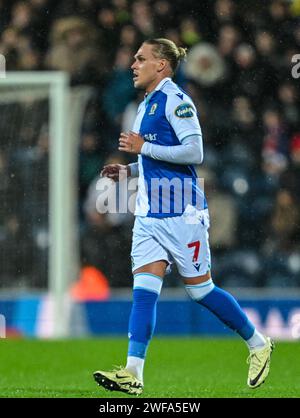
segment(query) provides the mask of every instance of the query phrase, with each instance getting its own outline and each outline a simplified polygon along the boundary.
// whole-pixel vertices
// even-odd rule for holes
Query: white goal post
[[[80,127],[75,125],[82,122],[70,117],[70,108],[77,105],[71,102],[71,93],[69,75],[63,72],[6,72],[6,77],[0,80],[0,100],[5,100],[5,95],[9,89],[25,89],[21,94],[28,94],[29,89],[45,89],[49,102],[49,136],[50,140],[49,159],[49,186],[48,215],[50,240],[48,258],[48,287],[53,306],[51,331],[48,335],[56,338],[69,336],[69,290],[70,282],[76,277],[79,259],[77,232],[77,178],[78,142]],[[73,134],[77,128],[77,136]],[[85,104],[87,100],[87,94]]]

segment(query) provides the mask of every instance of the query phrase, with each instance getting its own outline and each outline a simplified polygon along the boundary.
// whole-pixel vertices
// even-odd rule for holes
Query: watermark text
[[[295,64],[292,68],[292,69],[291,73],[293,78],[297,79],[300,78],[300,54],[294,54],[291,60],[293,64],[294,62]]]

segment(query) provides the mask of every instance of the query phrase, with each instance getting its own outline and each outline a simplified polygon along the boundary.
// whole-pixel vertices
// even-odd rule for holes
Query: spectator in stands
[[[226,24],[220,27],[218,32],[217,47],[219,52],[223,58],[227,59],[228,63],[231,63],[233,57],[233,53],[239,42],[240,42],[241,36],[239,29],[231,24]]]
[[[234,19],[236,15],[236,8],[234,2],[231,0],[217,0],[214,5],[216,21],[219,23],[220,22],[232,22]]]
[[[292,131],[298,131],[300,124],[300,115],[299,96],[297,87],[291,81],[286,81],[278,85],[278,100],[283,117],[285,121]]]
[[[293,28],[293,21],[291,15],[291,11],[289,6],[289,2],[282,0],[274,0],[269,2],[268,15],[266,20],[270,29],[278,41],[281,49],[283,49],[286,44],[290,42],[290,36],[291,28]]]
[[[214,46],[210,44],[206,44],[200,43],[191,48],[188,53],[186,66],[185,71],[187,76],[198,83],[203,87],[208,87],[216,85],[225,75],[226,69],[225,63]]]
[[[292,163],[292,167],[300,169],[300,132],[296,132],[293,136],[291,140],[290,151],[291,159]],[[300,176],[298,179],[300,185]]]
[[[142,37],[136,27],[135,27],[131,24],[126,24],[121,28],[120,35],[120,43],[121,47],[124,47],[132,51],[136,50],[141,41]]]
[[[130,68],[132,61],[132,50],[122,47],[117,50],[115,60],[114,68],[110,75],[109,82],[103,93],[103,107],[111,122],[119,128],[121,123],[122,115],[128,103],[135,98],[136,94],[132,80],[132,72]]]
[[[273,212],[270,223],[270,237],[276,250],[285,251],[291,251],[299,246],[300,217],[299,203],[294,195],[288,190],[281,189],[277,193]]]
[[[111,69],[113,65],[115,56],[116,50],[119,46],[119,34],[120,28],[114,8],[107,3],[104,7],[99,7],[97,18],[97,23],[98,29],[100,34],[99,45],[102,51],[105,51],[105,61],[101,60],[101,65],[105,64]]]
[[[80,193],[81,199],[84,199],[87,189],[96,176],[99,172],[99,168],[103,165],[104,160],[103,149],[101,149],[101,143],[96,132],[90,132],[88,131],[83,133],[81,142],[80,146],[79,163],[79,171]]]
[[[285,125],[283,123],[281,114],[275,109],[267,109],[263,114],[263,121],[265,132],[263,140],[262,154],[263,162],[263,169],[267,175],[276,177],[287,168],[288,160],[288,156],[289,140]]]
[[[98,9],[98,0],[67,0],[59,1],[61,0],[56,0],[55,17],[63,17],[75,15],[93,21],[95,24],[96,17],[96,13]],[[39,0],[33,0],[36,1],[41,1]],[[50,1],[53,3],[53,0]]]
[[[255,40],[255,45],[259,58],[268,62],[271,64],[275,63],[276,56],[277,54],[276,49],[277,45],[276,40],[272,33],[270,31],[261,29],[256,32],[254,42]]]
[[[11,20],[11,24],[15,29],[19,31],[19,32],[23,30],[30,29],[30,26],[32,22],[33,17],[32,14],[32,8],[30,3],[23,1],[19,1],[14,5],[12,9]]]
[[[159,34],[162,34],[165,29],[171,27],[175,27],[176,23],[175,22],[175,12],[174,8],[177,6],[167,0],[159,0],[155,1],[153,9],[155,32]]]
[[[88,260],[83,257],[82,264],[78,280],[72,284],[71,289],[71,295],[73,299],[77,302],[96,301],[103,301],[109,299],[110,295],[110,290],[109,283],[107,278],[99,269],[94,266],[89,264]]]
[[[154,33],[154,17],[151,11],[149,3],[145,0],[135,0],[132,5],[132,20],[134,24],[142,34],[145,37],[151,37]]]
[[[192,18],[188,17],[185,17],[187,18],[182,19],[180,26],[180,36],[183,42],[183,44],[187,46],[187,47],[191,47],[196,44],[199,43],[202,37],[196,20]]]
[[[211,224],[209,232],[210,238],[210,244],[214,254],[220,255],[233,248],[237,242],[237,222],[238,218],[237,209],[234,199],[229,193],[221,190],[216,176],[212,170],[204,167],[199,167],[197,171],[198,177],[204,180],[205,193],[208,201],[211,220]]]
[[[52,30],[51,41],[51,45],[47,55],[46,62],[50,69],[66,71],[70,74],[73,83],[97,83],[101,81],[101,77],[106,73],[107,69],[105,65],[106,60],[102,50],[101,52],[98,47],[98,36],[97,29],[87,21],[78,17],[66,17],[55,22]]]
[[[242,43],[234,50],[234,63],[236,67],[234,73],[235,75],[232,87],[232,91],[234,95],[244,95],[250,98],[252,102],[255,106],[260,106],[263,104],[268,92],[267,91],[269,79],[268,78],[268,68],[267,68],[257,61],[257,57],[256,52],[252,45],[247,43]]]
[[[256,166],[259,166],[260,157],[261,141],[260,142],[261,130],[257,123],[257,116],[251,103],[248,97],[244,96],[236,96],[233,101],[231,118],[232,122],[232,134],[231,138],[233,142],[240,144],[244,149],[251,151],[249,156],[248,163],[250,164],[252,159],[256,161]]]

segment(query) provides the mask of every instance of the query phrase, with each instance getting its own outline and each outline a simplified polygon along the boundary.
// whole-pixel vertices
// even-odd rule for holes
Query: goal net
[[[45,292],[51,300],[53,308],[53,315],[50,335],[63,336],[68,334],[68,316],[66,311],[68,290],[70,282],[76,276],[78,264],[78,251],[76,235],[77,189],[77,156],[81,125],[85,109],[90,93],[88,88],[70,89],[67,75],[59,72],[43,73],[21,73],[7,73],[7,77],[0,80],[0,262],[0,292],[17,294],[26,291],[34,291]]]

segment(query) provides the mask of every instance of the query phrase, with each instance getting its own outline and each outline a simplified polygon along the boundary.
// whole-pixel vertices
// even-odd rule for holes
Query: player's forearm
[[[173,163],[178,164],[198,164],[202,163],[203,159],[203,152],[202,137],[198,135],[193,135],[188,137],[183,140],[181,145],[173,146],[163,146],[145,142],[141,150],[141,154],[159,160]]]
[[[128,166],[130,170],[130,172],[129,176],[132,177],[138,177],[139,175],[138,161],[134,163],[128,164]]]

